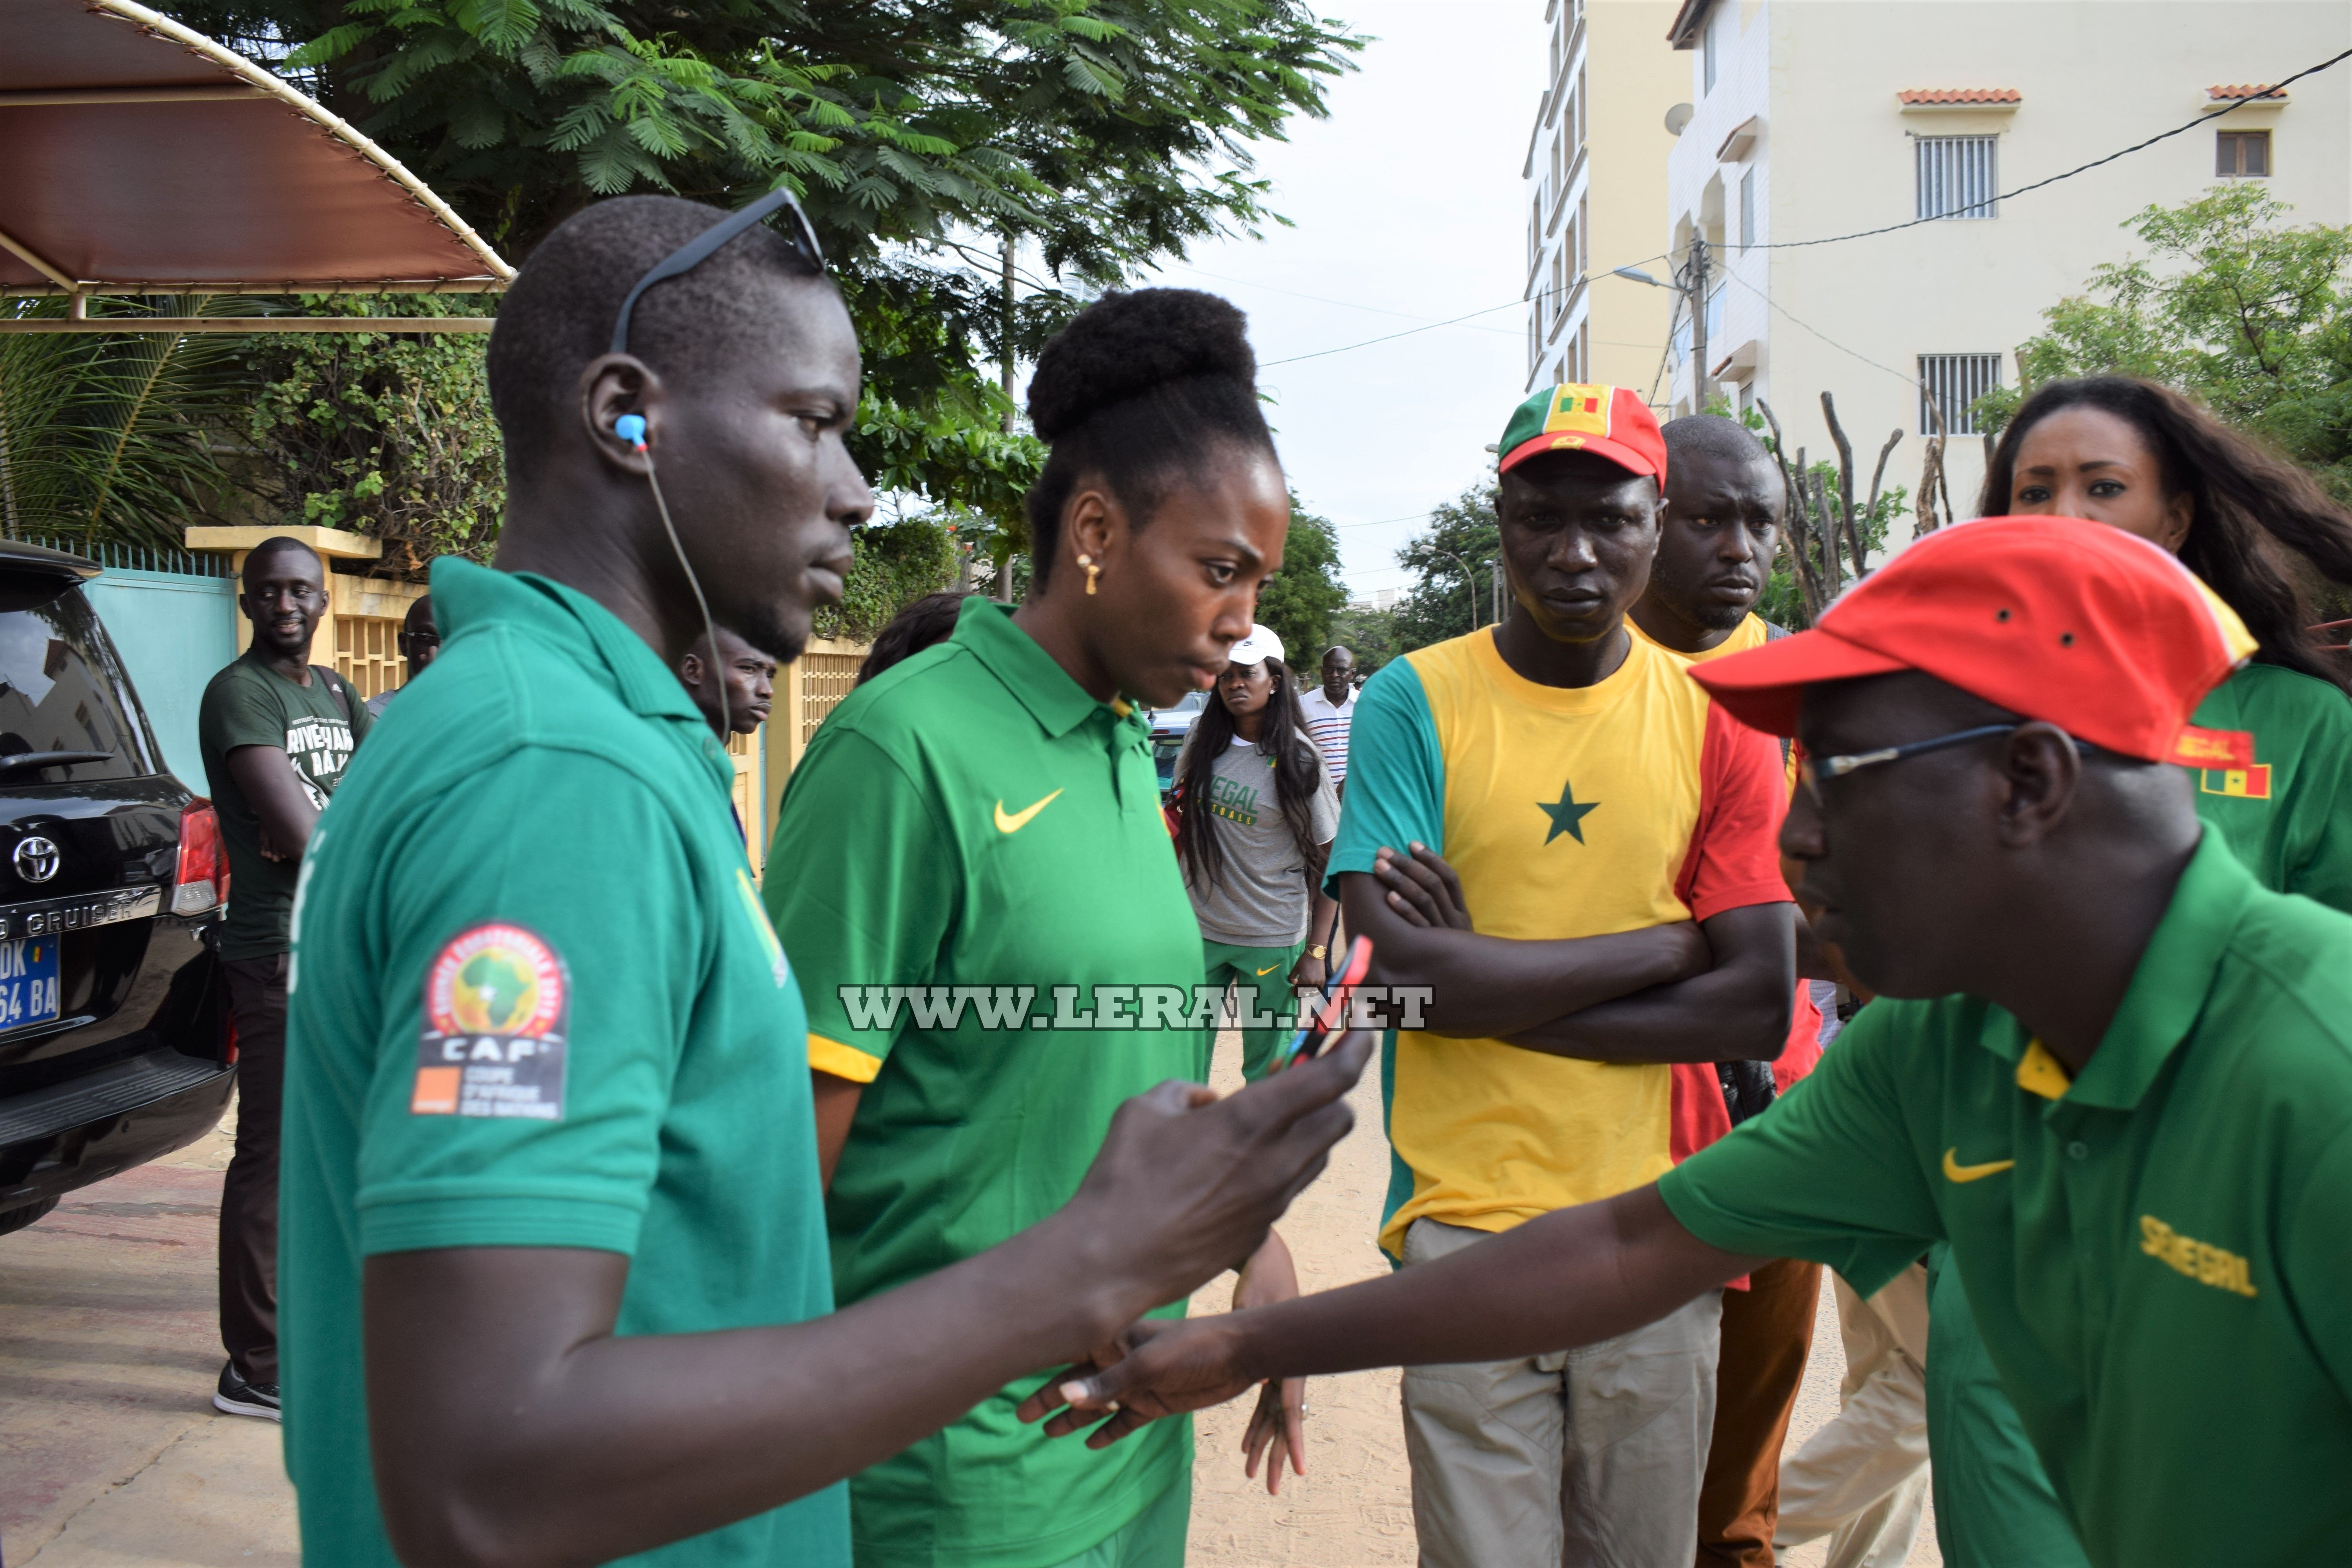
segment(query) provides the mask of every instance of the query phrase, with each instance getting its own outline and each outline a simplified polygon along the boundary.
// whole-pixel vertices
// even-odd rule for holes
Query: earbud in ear
[[[646,421],[643,416],[632,413],[619,416],[614,423],[614,431],[616,436],[628,442],[637,450],[644,451],[646,447]]]

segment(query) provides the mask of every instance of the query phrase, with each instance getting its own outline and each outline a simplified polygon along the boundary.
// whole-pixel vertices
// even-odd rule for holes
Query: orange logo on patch
[[[453,1115],[457,1113],[463,1069],[458,1067],[420,1068],[416,1074],[411,1109],[413,1114],[436,1114]]]
[[[1589,384],[1564,384],[1557,390],[1542,431],[1547,434],[1572,431],[1605,437],[1610,433],[1610,405],[1612,388]]]

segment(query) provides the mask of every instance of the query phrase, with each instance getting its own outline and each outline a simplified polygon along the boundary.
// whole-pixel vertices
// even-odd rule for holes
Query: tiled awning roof
[[[2207,89],[2210,101],[2228,101],[2242,99],[2284,99],[2287,96],[2284,91],[2274,88],[2270,84],[2210,85]]]
[[[1906,89],[1898,93],[1899,101],[1906,106],[2014,105],[2021,102],[2021,94],[2017,89]]]

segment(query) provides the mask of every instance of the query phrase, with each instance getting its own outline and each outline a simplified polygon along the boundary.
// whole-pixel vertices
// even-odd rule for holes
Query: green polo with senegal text
[[[2263,889],[2210,829],[2189,863],[2100,1047],[2073,1079],[2009,1013],[1978,997],[1872,1002],[1809,1077],[1772,1108],[1660,1180],[1673,1214],[1700,1240],[1737,1253],[1824,1261],[1869,1294],[1938,1239],[1947,1239],[1986,1347],[2091,1561],[2106,1568],[2156,1564],[2293,1564],[2333,1560],[2352,1526],[2352,917]]]
[[[859,687],[822,726],[789,783],[768,865],[765,898],[809,1001],[812,1066],[866,1086],[828,1196],[836,1289],[845,1303],[871,1296],[984,1250],[1045,1217],[1073,1196],[1122,1101],[1165,1080],[1205,1076],[1207,1037],[1199,1028],[1135,1027],[1137,988],[1202,984],[1202,941],[1161,818],[1147,723],[1138,710],[1093,700],[999,605],[976,597],[964,604],[953,637]],[[1127,1526],[1188,1473],[1190,1424],[1165,1420],[1100,1453],[1018,1423],[1013,1406],[1044,1381],[1042,1367],[945,1429],[856,1479],[851,1489],[859,1568],[951,1563],[974,1568],[1049,1568],[1087,1552]],[[961,984],[1034,990],[1027,1015],[1009,1028],[968,1009],[952,1021],[919,1022],[903,1006],[886,1022],[845,1002],[841,988]],[[1055,986],[1076,986],[1079,1013],[1112,1006],[1126,1027],[1055,1027]]]
[[[362,1310],[365,1260],[383,1254],[457,1247],[585,1247],[629,1258],[615,1334],[688,1334],[810,1321],[832,1310],[802,1004],[759,903],[729,805],[732,769],[671,669],[621,620],[572,589],[444,556],[431,582],[445,651],[373,730],[310,838],[296,903],[284,1121],[280,1294],[287,1468],[296,1483],[305,1562],[339,1568],[394,1565],[372,1469]],[[845,1488],[838,1487],[625,1561],[673,1568],[791,1563],[797,1568],[850,1568]],[[605,1436],[626,1453],[640,1436],[619,1428]]]

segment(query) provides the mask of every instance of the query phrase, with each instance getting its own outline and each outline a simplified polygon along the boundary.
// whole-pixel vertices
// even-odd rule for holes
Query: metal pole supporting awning
[[[0,312],[0,333],[485,332],[495,324],[490,317],[87,316],[87,302],[98,297],[497,291],[506,288],[513,269],[426,185],[346,121],[221,45],[131,0],[0,0],[0,296],[62,296],[70,302],[65,317],[13,318]]]

